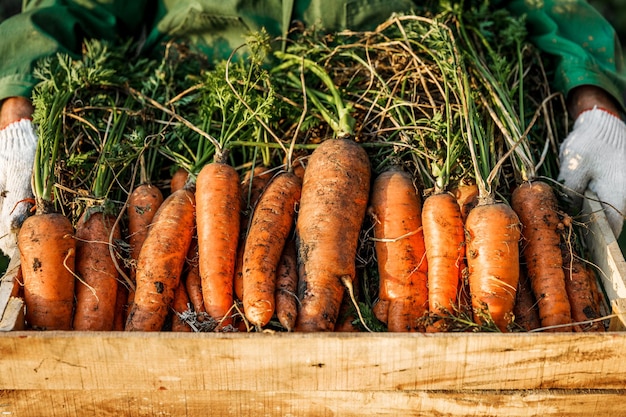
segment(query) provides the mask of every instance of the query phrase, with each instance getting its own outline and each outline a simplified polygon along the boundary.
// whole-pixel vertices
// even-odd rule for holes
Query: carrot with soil
[[[174,292],[174,297],[172,302],[171,325],[171,332],[191,332],[192,330],[191,326],[181,317],[184,317],[185,313],[191,311],[191,305],[186,288],[185,283],[182,279]]]
[[[606,329],[601,321],[593,321],[601,318],[601,306],[598,302],[600,292],[597,281],[592,270],[579,258],[574,255],[570,252],[564,250],[564,258],[565,286],[570,304],[572,321],[578,323],[572,327],[575,332],[602,332]]]
[[[428,289],[427,276],[429,265],[427,261],[424,237],[422,226],[422,203],[412,178],[408,173],[397,169],[392,169],[379,174],[373,183],[370,205],[370,213],[372,217],[377,261],[380,285],[379,290],[379,299],[387,302],[386,324],[389,332],[424,331],[424,318],[428,311]]]
[[[40,209],[37,214],[27,218],[21,227],[18,238],[24,286],[24,299],[26,307],[26,321],[29,327],[38,330],[70,330],[72,321],[74,304],[74,281],[75,241],[73,237],[74,229],[68,218],[59,213],[50,212],[44,214]]]
[[[130,279],[133,287],[129,288],[128,295],[128,304],[131,305],[134,297],[135,285],[136,266],[140,251],[148,232],[149,227],[158,209],[162,203],[164,198],[162,193],[159,188],[149,183],[144,182],[135,188],[128,198],[127,206],[128,238],[127,238],[130,249],[130,257],[131,261],[130,270]]]
[[[278,266],[276,274],[276,284],[275,305],[276,315],[281,325],[288,331],[294,330],[296,322],[298,303],[297,297],[298,273],[296,244],[294,239],[288,239],[285,244]]]
[[[301,193],[301,179],[291,172],[282,172],[271,180],[259,198],[252,215],[251,225],[246,237],[242,271],[243,285],[243,301],[245,317],[257,328],[261,328],[269,323],[275,311],[276,271],[286,242],[293,227],[294,220]]]
[[[559,326],[571,323],[571,312],[565,284],[565,272],[563,268],[563,257],[561,251],[561,234],[559,230],[561,223],[557,212],[558,204],[552,187],[542,181],[533,181],[520,184],[512,193],[511,203],[522,224],[522,254],[535,299],[536,298],[542,327]],[[558,331],[572,331],[568,326],[551,329]]]
[[[242,273],[245,245],[245,241],[251,217],[259,197],[273,176],[271,172],[266,166],[256,166],[252,169],[247,171],[244,177],[241,185],[242,205],[240,225],[240,241],[238,246],[234,277],[234,294],[237,299],[243,301],[243,271]]]
[[[296,331],[333,331],[344,292],[344,280],[355,281],[356,255],[359,235],[368,202],[371,172],[368,155],[360,145],[349,139],[327,139],[314,150],[308,163],[303,180],[300,208],[296,225],[296,233],[300,279],[298,294],[301,304],[298,314]]]
[[[167,316],[174,297],[174,292],[180,281],[181,275],[193,236],[195,224],[195,197],[193,192],[187,188],[183,188],[167,197],[158,209],[142,247],[137,263],[136,284],[136,290],[133,304],[129,313],[125,328],[126,331],[158,331],[162,328]]]
[[[541,327],[536,301],[533,294],[528,277],[524,270],[520,270],[520,276],[514,309],[515,324],[525,331],[530,331]]]
[[[93,212],[88,209],[84,212],[76,226],[76,266],[75,271],[79,278],[76,284],[76,305],[73,323],[74,330],[108,331],[113,330],[118,291],[119,272],[110,254],[109,245],[121,240],[121,231],[115,217],[96,208]]]

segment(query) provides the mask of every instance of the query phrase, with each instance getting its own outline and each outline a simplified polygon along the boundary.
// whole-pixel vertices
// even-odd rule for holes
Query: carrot
[[[390,301],[382,299],[378,299],[373,306],[373,312],[376,318],[381,322],[387,324],[388,320],[389,302]]]
[[[26,218],[18,234],[17,241],[20,252],[20,259],[24,285],[24,298],[26,309],[26,322],[31,328],[41,330],[67,330],[71,329],[74,301],[74,285],[75,246],[76,242],[73,237],[74,229],[68,218],[59,213],[38,214]]]
[[[466,220],[466,248],[469,277],[468,277],[474,313],[474,319],[477,323],[482,324],[491,319],[500,331],[506,332],[514,317],[513,310],[519,278],[519,249],[520,231],[519,218],[507,203],[490,202],[480,203],[470,211]]]
[[[187,257],[187,268],[188,268],[185,279],[185,283],[187,294],[195,312],[200,313],[206,312],[202,294],[202,284],[199,272],[198,257],[197,239],[193,238]]]
[[[473,183],[470,184],[462,184],[456,187],[451,191],[454,195],[460,208],[462,220],[465,221],[470,210],[477,205],[479,192],[477,184]]]
[[[272,173],[265,166],[256,166],[254,169],[247,171],[241,185],[242,205],[240,225],[240,240],[238,246],[234,277],[234,293],[238,300],[243,300],[243,275],[242,270],[246,235],[251,215],[260,195],[272,177]]]
[[[369,193],[371,169],[368,155],[360,145],[350,139],[328,139],[320,144],[312,153],[303,180],[300,208],[296,225],[296,233],[300,280],[298,293],[301,303],[296,324],[296,331],[333,331],[344,292],[344,281],[354,281],[356,254],[360,230],[364,219]]]
[[[557,212],[558,204],[552,188],[546,183],[539,181],[521,183],[512,193],[511,203],[522,224],[522,234],[523,238],[522,253],[533,292],[538,304],[541,327],[558,326],[571,323],[571,310],[565,286],[565,273],[563,267],[563,260],[560,247],[561,235],[559,231],[560,221]],[[563,331],[572,331],[567,326],[550,330]]]
[[[358,332],[361,330],[355,325],[355,321],[359,318],[354,312],[354,305],[347,291],[343,293],[345,294],[341,303],[337,321],[333,332]]]
[[[520,276],[514,309],[515,323],[523,330],[528,331],[536,329],[541,326],[536,303],[527,274],[520,271]]]
[[[142,245],[146,237],[150,225],[156,212],[163,201],[163,195],[159,188],[149,183],[142,183],[133,190],[128,199],[127,209],[128,233],[128,241],[130,248],[130,257],[131,261],[130,274],[130,278],[133,284],[135,283],[136,265]],[[134,297],[134,288],[130,288],[128,292],[128,298],[127,303],[131,305]]]
[[[109,241],[112,237],[112,244],[121,239],[121,232],[114,216],[103,212],[86,209],[76,225],[76,273],[79,279],[76,285],[76,304],[73,323],[73,328],[77,330],[108,331],[112,330],[115,316],[118,287],[119,273],[109,250]]]
[[[200,170],[196,181],[197,227],[199,258],[199,270],[202,282],[202,290],[205,308],[210,317],[221,323],[220,329],[233,321],[229,315],[234,303],[233,291],[236,256],[239,239],[240,225],[241,194],[238,174],[234,168],[224,163],[214,162],[206,165]]]
[[[137,285],[133,304],[129,313],[125,328],[126,331],[160,331],[165,321],[174,296],[174,292],[179,282],[194,231],[195,200],[194,193],[188,189],[184,188],[169,195],[158,209],[140,253],[137,265],[136,281]]]
[[[250,228],[246,237],[243,266],[243,299],[244,313],[249,322],[258,328],[262,328],[270,322],[275,310],[276,271],[286,242],[294,222],[296,208],[299,202],[301,193],[301,179],[291,172],[283,172],[274,177],[260,196],[253,213]]]
[[[119,284],[118,287],[115,307],[115,311],[113,325],[113,330],[118,331],[123,331],[124,329],[128,311],[128,305],[129,291],[125,285]]]
[[[173,332],[191,332],[192,328],[181,317],[184,313],[190,310],[191,304],[186,289],[185,283],[181,280],[174,293],[174,297],[172,303],[171,330]]]
[[[439,193],[430,196],[424,201],[422,212],[423,233],[428,264],[428,297],[430,314],[434,317],[451,316],[457,309],[457,298],[459,290],[459,285],[465,265],[465,247],[464,224],[460,207],[455,197],[448,193]],[[445,321],[435,320],[435,324],[429,328],[435,330],[445,325]]]
[[[379,290],[379,298],[389,302],[387,312],[387,327],[390,332],[422,331],[424,323],[422,319],[428,311],[428,295],[427,278],[428,264],[426,256],[424,236],[422,228],[422,203],[411,176],[406,172],[395,169],[391,169],[378,175],[374,182],[371,195],[370,213],[373,218],[375,245],[380,285]]]
[[[297,314],[297,298],[296,294],[298,281],[297,264],[297,253],[294,239],[288,239],[281,255],[276,274],[276,283],[275,304],[276,316],[281,325],[288,331],[292,331],[295,327]]]
[[[189,175],[188,171],[181,167],[178,167],[172,175],[170,179],[170,194],[184,187],[188,179]]]
[[[601,305],[598,304],[597,295],[600,292],[598,286],[597,281],[591,270],[578,258],[571,255],[571,253],[567,253],[564,258],[565,286],[570,304],[572,320],[575,322],[583,322],[572,327],[575,332],[603,332],[605,329],[601,321],[587,322],[601,317]]]

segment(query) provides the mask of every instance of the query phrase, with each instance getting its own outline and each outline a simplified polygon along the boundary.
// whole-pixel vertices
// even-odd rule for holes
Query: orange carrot
[[[268,324],[274,314],[275,308],[276,272],[285,244],[293,226],[296,209],[300,199],[301,189],[301,179],[291,172],[283,172],[274,177],[260,196],[253,213],[250,227],[245,242],[245,246],[243,266],[243,297],[244,313],[249,322],[258,328],[262,327]]]
[[[453,189],[452,191],[459,205],[463,221],[465,221],[470,210],[477,205],[478,201],[479,192],[478,187],[474,182],[470,184],[462,184]]]
[[[469,212],[466,222],[466,248],[469,277],[468,277],[474,313],[474,320],[481,325],[486,322],[486,316],[491,319],[500,331],[506,332],[514,317],[513,310],[519,278],[519,249],[520,231],[519,218],[507,203],[487,202],[481,202]]]
[[[375,243],[380,285],[379,298],[389,302],[387,313],[387,324],[389,332],[423,331],[424,327],[423,318],[428,311],[428,296],[427,279],[428,263],[426,257],[424,237],[422,227],[422,203],[411,176],[406,172],[395,169],[391,169],[382,173],[375,179],[372,190],[370,212],[373,218]]]
[[[26,321],[28,326],[33,329],[44,330],[67,330],[71,329],[74,301],[74,291],[75,241],[73,237],[74,229],[68,218],[59,213],[38,214],[26,218],[19,232],[17,241],[20,252],[20,259],[24,285],[24,298],[26,309]]]
[[[304,175],[300,208],[296,225],[296,231],[300,280],[299,289],[299,298],[301,302],[296,325],[296,331],[333,331],[344,292],[344,282],[354,281],[357,244],[367,205],[371,175],[368,155],[360,145],[350,139],[328,139],[320,144],[311,155]]]
[[[438,193],[425,199],[422,210],[422,224],[428,264],[428,289],[429,311],[434,317],[449,316],[458,309],[457,298],[465,264],[465,246],[464,225],[460,207],[455,198],[449,193]],[[434,330],[446,325],[446,320],[440,321],[436,319],[435,324],[429,329]]]
[[[180,167],[172,174],[170,181],[170,194],[178,190],[183,188],[187,182],[189,174],[184,168]]]
[[[174,297],[172,303],[171,328],[171,332],[191,332],[192,330],[189,324],[184,321],[180,316],[191,309],[191,304],[186,289],[185,283],[181,280],[174,293]]]
[[[563,260],[560,246],[561,240],[561,235],[559,231],[560,221],[557,212],[558,204],[552,188],[546,183],[539,181],[520,184],[512,193],[511,203],[522,224],[522,255],[535,297],[538,304],[541,327],[558,326],[571,323],[571,312],[565,284],[565,273],[563,269]],[[561,327],[550,330],[561,331],[571,331],[570,327]]]
[[[111,256],[109,245],[121,240],[121,232],[115,216],[98,211],[87,209],[80,218],[76,226],[76,273],[79,278],[76,284],[76,306],[74,315],[73,326],[74,330],[108,331],[112,330],[115,316],[118,291],[118,281],[120,276],[114,260]]]
[[[174,292],[179,282],[194,231],[195,200],[194,193],[188,189],[184,188],[171,194],[164,201],[158,209],[140,253],[137,265],[136,282],[137,286],[133,304],[129,313],[125,328],[128,331],[160,331],[167,317],[174,296]]]
[[[283,250],[277,270],[275,304],[276,315],[280,323],[287,331],[291,331],[295,328],[297,313],[297,285],[298,281],[297,264],[297,253],[294,239],[288,239]]]
[[[345,294],[341,303],[337,321],[333,332],[360,332],[360,330],[355,324],[355,320],[358,320],[358,315],[354,313],[354,305],[347,291],[343,293]]]
[[[240,225],[240,240],[238,246],[234,277],[234,294],[238,300],[243,300],[243,275],[242,270],[245,245],[245,240],[252,212],[262,192],[272,177],[272,173],[265,166],[256,166],[254,169],[247,171],[241,184],[242,205]]]
[[[130,257],[131,261],[130,274],[130,280],[135,283],[136,263],[143,243],[146,237],[149,226],[153,219],[156,212],[163,201],[163,195],[159,188],[149,183],[143,183],[136,187],[130,195],[128,199],[127,211],[128,231],[128,241],[130,248]],[[131,304],[134,297],[134,288],[129,288],[127,304]]]
[[[527,274],[521,270],[520,272],[520,276],[514,309],[515,323],[521,328],[526,331],[534,330],[541,326],[536,303]]]
[[[197,239],[193,238],[187,258],[187,270],[185,278],[185,283],[187,294],[195,312],[200,313],[206,312],[202,294],[202,284],[199,272],[198,257]]]
[[[587,322],[601,317],[601,305],[598,304],[597,295],[600,292],[598,286],[597,281],[591,270],[578,258],[568,253],[564,257],[565,285],[571,310],[571,315],[574,322],[583,323],[573,326],[574,332],[601,332],[605,331],[604,325],[601,321]]]
[[[378,299],[373,306],[373,312],[376,318],[382,323],[387,324],[388,320],[389,302],[390,301],[382,299]]]
[[[126,286],[122,284],[119,284],[117,293],[114,318],[113,325],[113,330],[118,331],[123,331],[124,329],[128,311],[128,302],[129,292]]]
[[[230,315],[234,302],[233,291],[236,256],[239,239],[240,223],[241,195],[239,177],[235,169],[227,164],[219,162],[206,164],[200,171],[196,179],[197,225],[199,260],[199,270],[202,282],[202,290],[205,308],[210,317],[221,323],[219,329],[232,323]]]

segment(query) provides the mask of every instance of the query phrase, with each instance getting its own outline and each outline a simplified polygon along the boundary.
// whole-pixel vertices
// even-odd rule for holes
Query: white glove
[[[16,235],[19,228],[28,215],[32,205],[22,200],[33,198],[31,183],[31,178],[37,143],[37,139],[34,129],[30,120],[24,119],[17,122],[12,123],[0,131],[0,248],[6,255],[11,256],[16,246]]]
[[[621,119],[606,111],[598,108],[582,112],[576,120],[572,130],[560,146],[560,171],[558,179],[564,181],[565,191],[570,197],[574,205],[580,204],[581,196],[587,187],[596,194],[604,207],[609,223],[616,237],[620,234],[626,212],[626,125]]]

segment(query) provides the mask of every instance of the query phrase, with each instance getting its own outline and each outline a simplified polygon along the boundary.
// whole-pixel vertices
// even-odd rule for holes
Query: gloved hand
[[[575,206],[579,205],[582,199],[582,195],[587,188],[597,194],[598,198],[602,203],[609,223],[616,237],[620,234],[626,212],[626,125],[622,120],[611,113],[597,107],[580,114],[576,120],[572,130],[560,146],[560,171],[558,179],[563,181],[565,187],[564,191],[568,194]]]
[[[9,125],[0,131],[0,248],[6,255],[11,256],[16,244],[16,234],[19,228],[28,215],[32,205],[22,200],[32,198],[31,176],[37,143],[37,138],[31,120],[23,119]]]

